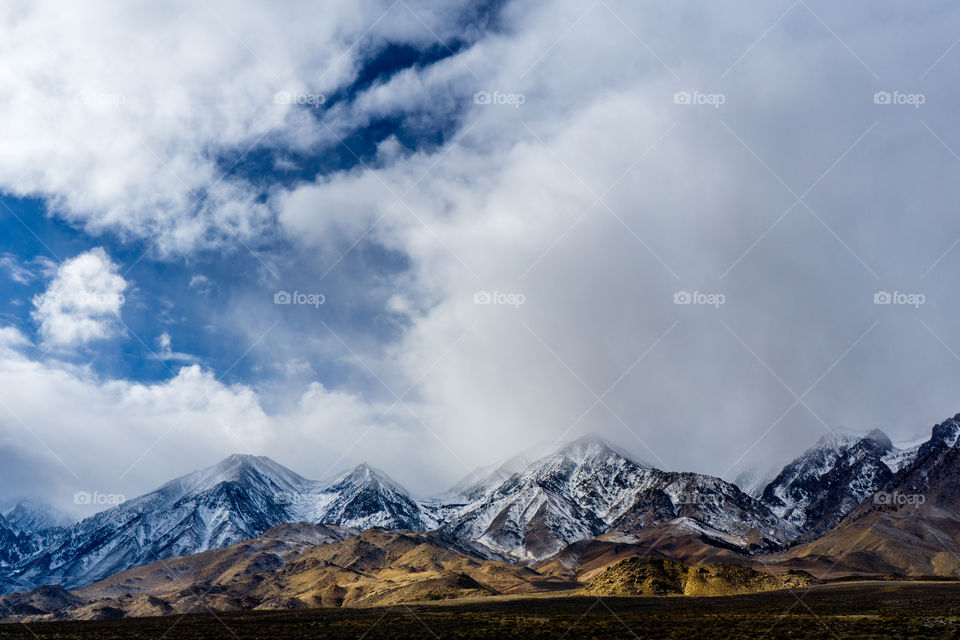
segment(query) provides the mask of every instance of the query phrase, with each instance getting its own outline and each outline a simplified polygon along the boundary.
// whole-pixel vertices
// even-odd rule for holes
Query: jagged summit
[[[888,462],[895,448],[888,436],[877,428],[867,433],[841,433],[822,436],[816,444],[786,466],[763,490],[761,501],[781,517],[795,525],[808,536],[818,535],[833,527],[848,513],[866,498],[893,479],[894,472]]]
[[[71,588],[97,580],[121,570],[162,559],[223,547],[260,535],[278,524],[301,521],[366,528],[370,527],[426,529],[434,525],[418,503],[384,473],[362,463],[330,484],[309,480],[265,456],[234,454],[211,466],[173,479],[156,490],[84,519],[68,529],[63,529],[41,550],[26,549],[11,559],[18,565],[12,576],[24,584],[57,583]]]
[[[780,532],[777,519],[771,511],[730,483],[708,476],[665,472],[640,462],[597,435],[592,434],[548,449],[543,455],[516,457],[489,472],[472,475],[476,480],[458,493],[459,502],[440,511],[445,531],[458,538],[476,541],[489,549],[527,563],[555,553],[570,543],[612,531],[635,532],[686,518],[725,537],[725,544],[782,545],[793,531],[791,524]]]

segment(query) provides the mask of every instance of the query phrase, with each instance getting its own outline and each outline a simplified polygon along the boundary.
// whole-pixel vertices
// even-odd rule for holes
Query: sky
[[[960,409],[960,303],[955,292],[960,260],[960,124],[957,120],[960,8],[950,2],[710,2],[333,0],[319,4],[203,0],[80,4],[11,0],[0,5],[0,474],[6,497],[25,496],[77,511],[76,491],[131,497],[233,453],[265,454],[305,476],[321,480],[361,462],[376,465],[420,497],[440,492],[471,470],[532,446],[597,433],[657,467],[732,477],[742,470],[782,465],[824,436],[881,428],[896,441],[911,441]]]

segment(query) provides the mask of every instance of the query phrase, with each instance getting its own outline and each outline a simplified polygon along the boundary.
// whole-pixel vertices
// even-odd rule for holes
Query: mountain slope
[[[915,463],[898,475],[871,499],[865,501],[843,519],[838,527],[820,538],[790,550],[785,559],[787,565],[824,569],[832,566],[833,573],[902,573],[910,575],[931,575],[960,576],[960,476],[960,451],[954,436],[944,437],[943,425],[937,425],[929,442],[922,446]]]
[[[211,467],[174,479],[153,492],[94,515],[74,525],[51,544],[16,565],[11,577],[28,584],[51,583],[73,588],[99,580],[124,569],[159,560],[227,546],[258,536],[279,523],[302,521],[325,522],[360,526],[423,527],[427,521],[416,503],[385,476],[362,465],[329,486],[302,477],[266,457],[234,455]]]
[[[544,577],[530,569],[484,559],[456,548],[440,534],[389,531],[376,528],[360,532],[336,526],[295,523],[281,525],[254,539],[227,547],[134,568],[70,593],[58,587],[43,587],[28,594],[17,594],[0,599],[0,611],[7,611],[8,620],[37,620],[51,617],[81,619],[100,616],[158,615],[210,609],[221,610],[362,606],[408,601],[490,596],[499,593],[530,593],[549,588],[575,588],[577,584]]]
[[[777,547],[795,533],[790,525],[783,525],[767,508],[732,485],[719,479],[697,474],[663,472],[638,463],[595,436],[588,436],[558,449],[509,474],[498,472],[491,474],[489,484],[475,483],[460,493],[466,499],[462,504],[447,505],[448,519],[442,529],[457,537],[476,541],[494,551],[523,562],[535,561],[554,554],[573,542],[594,537],[612,531],[631,533],[683,519],[694,521],[705,532],[743,549]]]
[[[875,430],[864,436],[854,435],[822,437],[817,444],[785,467],[780,473],[763,491],[761,501],[781,517],[798,527],[803,533],[805,539],[812,539],[830,529],[865,499],[892,480],[894,473],[884,461],[895,450],[889,439],[882,431]]]
[[[381,527],[391,529],[425,530],[434,528],[437,524],[418,503],[410,497],[405,490],[380,471],[362,464],[338,478],[329,486],[314,494],[316,510],[304,512],[305,520],[360,528]]]

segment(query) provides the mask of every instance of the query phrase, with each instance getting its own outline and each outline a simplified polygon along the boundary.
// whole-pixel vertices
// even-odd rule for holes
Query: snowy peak
[[[73,524],[73,519],[65,513],[49,505],[38,503],[28,500],[20,500],[12,507],[3,512],[2,516],[7,527],[18,533],[36,533],[48,529],[63,527],[67,527]]]
[[[941,448],[953,448],[957,447],[960,440],[960,413],[946,420],[941,423],[933,426],[930,439],[919,447],[917,455],[918,460],[924,458]]]
[[[787,465],[763,491],[761,501],[768,506],[779,516],[811,535],[817,535],[831,528],[868,496],[873,494],[892,479],[894,473],[884,461],[894,449],[889,437],[879,429],[865,434],[840,434],[821,437],[815,446]]]
[[[443,514],[445,531],[459,538],[477,542],[493,551],[524,562],[534,561],[556,553],[571,543],[613,531],[633,533],[686,517],[726,536],[724,543],[750,547],[756,539],[761,545],[776,546],[785,543],[795,529],[787,524],[785,534],[778,519],[769,509],[734,486],[719,479],[697,474],[668,473],[647,466],[596,436],[588,436],[555,448],[510,474],[489,473],[487,486],[475,484],[465,503],[450,505]]]
[[[212,490],[225,482],[239,483],[251,486],[268,487],[276,491],[299,490],[312,482],[265,456],[256,456],[244,454],[233,454],[213,466],[190,473],[175,479],[161,487],[157,492],[169,492],[182,495],[200,493]]]
[[[591,460],[610,459],[616,457],[625,459],[638,466],[649,468],[648,464],[637,460],[629,453],[615,446],[596,434],[589,434],[559,447],[553,454],[568,458],[579,466]]]
[[[362,464],[329,484],[308,480],[266,457],[234,454],[212,466],[176,478],[156,490],[89,517],[68,529],[58,529],[57,537],[39,548],[24,548],[6,562],[18,565],[13,575],[25,584],[54,583],[72,588],[90,583],[119,571],[158,560],[219,548],[261,535],[278,524],[300,521],[339,524],[360,528],[373,527],[427,529],[435,525],[407,493],[382,472]],[[16,532],[6,528],[7,535],[16,537]]]
[[[887,451],[893,449],[893,444],[889,437],[881,429],[874,429],[866,433],[858,432],[841,432],[826,434],[820,437],[815,445],[806,451],[805,455],[815,454],[819,452],[843,452],[855,446],[875,446]]]
[[[375,489],[383,487],[402,492],[404,491],[384,472],[368,465],[367,463],[361,463],[349,471],[341,475],[331,486],[331,488],[339,486],[367,487]]]
[[[430,529],[436,524],[423,508],[401,487],[383,472],[364,463],[343,474],[321,492],[317,501],[318,510],[311,515],[312,521],[359,528],[381,527],[391,529]]]

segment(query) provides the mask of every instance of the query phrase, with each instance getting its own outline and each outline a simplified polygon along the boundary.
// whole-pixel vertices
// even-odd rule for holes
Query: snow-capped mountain
[[[874,496],[865,500],[843,519],[835,529],[790,551],[790,555],[796,560],[818,562],[844,570],[888,574],[960,576],[960,557],[955,552],[955,543],[960,527],[960,414],[934,427],[930,438],[921,444],[902,447],[902,451],[913,451],[912,462],[902,465],[895,477]]]
[[[460,490],[461,502],[447,504],[444,530],[457,537],[474,541],[516,560],[530,562],[552,555],[573,542],[613,531],[632,532],[686,518],[739,541],[744,549],[751,547],[747,534],[759,532],[754,538],[771,547],[784,543],[793,532],[792,526],[781,523],[769,509],[726,481],[698,474],[663,472],[636,461],[596,436],[589,436],[559,448],[511,473],[500,467],[487,474],[487,481],[472,482]],[[511,460],[507,468],[512,470],[516,463]]]
[[[778,549],[799,540],[810,540],[826,532],[877,491],[889,486],[960,443],[960,415],[935,426],[929,440],[895,447],[882,432],[825,439],[783,468],[756,499],[728,481],[702,474],[661,471],[635,459],[594,435],[558,447],[534,449],[473,473],[440,497],[420,503],[382,472],[363,464],[327,482],[309,480],[265,457],[234,455],[211,467],[172,480],[156,490],[68,526],[56,526],[62,516],[41,505],[22,503],[0,511],[0,592],[29,589],[39,584],[57,584],[73,589],[131,567],[226,546],[255,537],[279,524],[302,521],[356,528],[435,530],[451,545],[466,545],[483,555],[528,563],[551,556],[574,542],[596,538],[627,541],[649,536],[674,536],[734,552],[753,553]]]
[[[159,560],[224,547],[260,535],[277,524],[300,521],[396,528],[415,526],[423,529],[428,521],[415,502],[383,474],[361,465],[329,486],[303,477],[265,457],[234,455],[211,467],[174,479],[156,490],[80,521],[48,545],[16,564],[12,577],[33,584],[52,583],[71,588],[92,582],[124,569]]]
[[[337,525],[362,529],[377,527],[392,529],[426,530],[435,528],[436,523],[423,507],[384,473],[365,464],[361,464],[338,478],[331,484],[320,491],[309,495],[314,504],[304,512],[304,519],[313,522]]]
[[[779,516],[797,526],[807,538],[814,537],[830,529],[865,499],[890,482],[895,472],[884,460],[893,460],[899,452],[882,431],[875,430],[865,435],[850,434],[823,436],[816,445],[786,466],[764,490],[760,500]]]
[[[24,499],[16,502],[10,507],[4,510],[2,515],[10,527],[18,533],[34,533],[49,529],[70,527],[75,520],[67,514],[51,506]]]
[[[19,564],[62,539],[67,533],[66,525],[71,522],[69,516],[49,506],[21,499],[8,505],[0,519],[0,568],[9,568]],[[0,592],[4,589],[5,578],[0,577]]]
[[[917,447],[916,460],[920,460],[944,447],[949,448],[956,448],[960,442],[960,413],[934,426],[931,432],[931,438]]]

